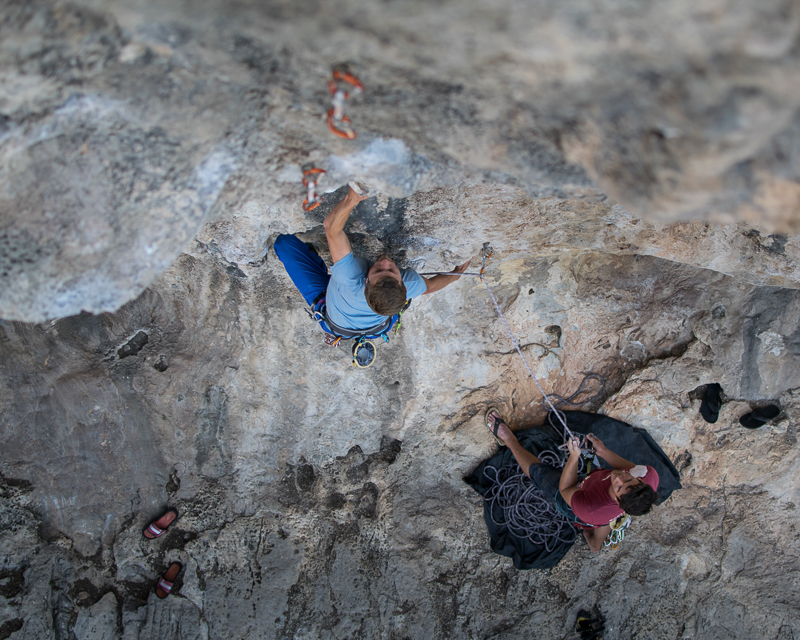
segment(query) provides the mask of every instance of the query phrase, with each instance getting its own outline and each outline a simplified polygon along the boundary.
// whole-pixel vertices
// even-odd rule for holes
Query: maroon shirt
[[[610,470],[600,469],[592,472],[580,483],[579,490],[572,494],[571,507],[576,516],[585,523],[599,526],[606,525],[624,513],[617,502],[608,494],[611,485]],[[647,473],[641,480],[656,490],[659,483],[659,478],[655,468],[646,465]]]

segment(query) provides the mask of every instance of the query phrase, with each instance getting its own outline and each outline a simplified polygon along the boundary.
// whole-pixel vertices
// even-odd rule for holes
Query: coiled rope
[[[509,467],[497,468],[487,464],[483,472],[484,476],[491,484],[484,496],[493,523],[498,526],[505,525],[516,537],[528,539],[535,544],[544,546],[547,552],[552,552],[557,543],[571,543],[575,538],[575,529],[570,521],[544,494],[520,468]],[[599,374],[591,373],[586,375],[576,392],[566,398],[550,393],[551,406],[559,407],[565,404],[575,408],[586,405],[602,397],[605,387],[605,379]],[[536,455],[541,463],[559,469],[565,466],[567,460],[566,443],[572,434],[568,429],[562,433],[553,421],[551,411],[547,416],[553,429],[563,440],[564,444],[553,450],[544,450]],[[589,389],[584,388],[588,380],[598,380],[601,386],[591,397],[579,402],[575,400]],[[586,470],[586,458],[582,455],[579,459],[579,475]],[[499,522],[494,516],[495,506],[502,512],[502,518]]]
[[[558,543],[572,543],[576,535],[575,530],[568,519],[557,510],[554,506],[521,470],[514,470],[510,467],[497,468],[487,465],[484,469],[484,476],[492,482],[485,496],[491,519],[498,526],[505,525],[511,533],[520,538],[525,538],[537,545],[543,545],[547,552],[552,552]],[[495,504],[501,511],[503,515],[501,522],[494,518],[494,508]],[[494,472],[494,477],[490,477],[490,472]]]

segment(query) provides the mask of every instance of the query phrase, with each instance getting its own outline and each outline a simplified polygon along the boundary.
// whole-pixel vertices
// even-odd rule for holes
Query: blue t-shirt
[[[357,330],[370,328],[384,321],[387,317],[375,313],[369,306],[366,300],[364,291],[367,273],[371,264],[362,258],[355,257],[351,250],[348,255],[333,264],[326,294],[326,311],[332,322],[343,328]],[[402,280],[407,290],[407,300],[423,295],[427,288],[425,280],[411,269],[400,269]]]

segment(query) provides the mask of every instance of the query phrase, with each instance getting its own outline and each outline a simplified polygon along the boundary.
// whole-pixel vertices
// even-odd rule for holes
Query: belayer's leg
[[[327,267],[322,259],[308,248],[300,239],[293,235],[283,234],[278,236],[274,244],[275,253],[284,265],[289,276],[306,301],[310,305],[314,303],[321,293],[325,292],[330,278]]]
[[[523,448],[514,434],[506,424],[502,420],[498,414],[493,412],[487,416],[487,421],[491,423],[492,432],[496,423],[497,429],[496,434],[511,451],[520,466],[526,475],[530,476],[529,469],[532,464],[540,463],[540,461],[535,455]]]

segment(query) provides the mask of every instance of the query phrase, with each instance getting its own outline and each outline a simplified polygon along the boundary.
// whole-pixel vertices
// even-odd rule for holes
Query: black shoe
[[[704,397],[700,407],[700,412],[705,421],[714,424],[718,419],[721,406],[721,397],[722,387],[717,383],[712,383],[707,385]]]
[[[770,405],[766,407],[756,409],[753,411],[740,417],[739,422],[745,427],[751,429],[759,428],[771,420],[779,415],[781,411],[779,407],[775,405]]]
[[[580,610],[577,615],[575,631],[579,633],[581,640],[598,640],[602,637],[602,633],[604,629],[604,620],[600,614],[595,615],[585,610]]]

